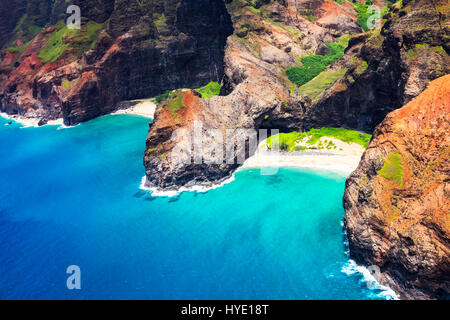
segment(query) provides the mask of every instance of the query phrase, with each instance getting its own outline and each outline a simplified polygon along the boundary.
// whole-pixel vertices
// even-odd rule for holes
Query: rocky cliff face
[[[450,127],[450,75],[432,81],[424,92],[404,107],[389,114],[385,120],[376,128],[373,139],[364,155],[358,168],[347,181],[344,203],[346,211],[345,223],[348,235],[351,256],[358,262],[365,265],[378,265],[381,270],[381,281],[395,289],[404,298],[427,298],[450,299],[450,293],[450,155],[450,138],[448,134]]]
[[[297,65],[298,58],[313,53],[324,55],[330,50],[324,43],[343,41],[338,36],[355,28],[356,10],[327,1],[297,1],[297,11],[286,1],[260,1],[254,8],[246,1],[233,1],[226,6],[233,19],[235,34],[228,39],[225,56],[225,86],[227,95],[205,100],[198,99],[191,118],[185,119],[181,116],[191,108],[185,104],[175,115],[167,111],[171,104],[162,104],[150,129],[145,160],[148,186],[169,189],[199,183],[209,185],[229,177],[238,166],[229,164],[215,165],[199,164],[173,165],[172,149],[177,145],[189,149],[189,141],[171,141],[171,134],[177,129],[183,128],[190,132],[194,120],[201,120],[206,128],[212,128],[224,131],[230,128],[256,129],[269,128],[285,131],[300,130],[323,126],[351,128],[371,132],[389,112],[402,106],[423,91],[429,81],[448,73],[450,68],[448,53],[448,8],[445,1],[404,1],[391,8],[384,18],[381,29],[355,35],[351,38],[345,55],[324,72],[324,78],[329,81],[328,75],[337,75],[328,85],[316,84],[314,95],[309,94],[304,87],[298,88],[288,80],[284,71],[288,67]],[[352,23],[342,25],[321,23],[321,18],[333,15],[340,17],[353,17]]]
[[[168,0],[163,2],[154,0],[101,0],[95,1],[75,1],[80,7],[84,18],[81,31],[69,31],[62,22],[41,32],[27,44],[21,34],[11,35],[15,46],[2,51],[0,82],[0,109],[5,112],[33,117],[52,119],[62,117],[67,125],[73,125],[113,111],[119,101],[153,96],[170,89],[182,87],[197,87],[212,81],[219,81],[223,75],[223,58],[226,39],[233,31],[231,20],[223,2],[219,0]]]
[[[252,7],[245,1],[234,1],[226,4],[233,20],[235,34],[228,38],[225,55],[225,76],[224,90],[226,95],[214,97],[210,99],[201,99],[192,92],[181,92],[170,100],[160,105],[156,113],[155,120],[150,127],[144,162],[147,176],[146,186],[167,189],[176,189],[181,186],[190,186],[196,184],[211,185],[229,177],[238,166],[237,156],[244,151],[237,147],[228,154],[228,160],[218,164],[195,163],[175,163],[178,155],[173,149],[177,147],[189,153],[192,141],[185,134],[172,140],[172,134],[180,128],[192,133],[194,120],[202,121],[204,133],[208,129],[218,129],[226,136],[226,131],[237,130],[229,133],[228,139],[234,141],[238,139],[239,129],[272,128],[297,129],[301,124],[300,120],[303,111],[296,101],[293,93],[292,86],[284,73],[283,68],[296,65],[295,57],[314,52],[325,42],[335,41],[330,31],[313,23],[289,9],[282,1],[261,1],[258,8]],[[174,112],[171,106],[179,99],[178,95],[182,96],[183,101]],[[215,137],[209,137],[202,142],[205,147],[214,142]]]
[[[340,62],[348,71],[345,76],[326,92],[320,102],[310,106],[306,122],[312,126],[320,124],[331,126],[345,126],[371,132],[384,118],[388,113],[404,105],[424,90],[428,82],[450,72],[450,62],[448,54],[450,50],[449,33],[449,10],[447,1],[402,1],[402,4],[398,3],[383,17],[384,24],[381,29],[358,35],[350,41],[345,58]],[[303,101],[308,105],[308,101]]]

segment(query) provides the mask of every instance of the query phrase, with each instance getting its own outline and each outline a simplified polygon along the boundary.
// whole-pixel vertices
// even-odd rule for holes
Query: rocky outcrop
[[[282,69],[292,65],[294,59],[311,53],[326,54],[324,43],[335,41],[335,32],[316,23],[293,11],[288,2],[280,1],[267,2],[261,1],[253,8],[249,2],[239,5],[235,1],[227,5],[233,19],[235,34],[228,39],[225,57],[225,95],[206,100],[198,99],[195,116],[188,121],[184,121],[182,116],[170,121],[170,114],[162,109],[169,109],[168,104],[162,104],[151,126],[144,160],[147,176],[147,186],[169,189],[195,184],[211,185],[229,177],[237,166],[226,163],[220,165],[194,164],[173,166],[172,148],[181,145],[188,149],[186,142],[173,143],[170,135],[180,127],[192,132],[192,120],[201,120],[206,128],[224,130],[228,128],[257,129],[279,129],[283,131],[302,130],[320,126],[345,127],[372,132],[374,127],[381,122],[388,113],[402,106],[423,91],[428,82],[449,72],[447,15],[448,7],[442,6],[445,1],[423,1],[403,2],[403,7],[393,7],[386,17],[382,29],[356,35],[350,41],[345,56],[327,70],[339,73],[344,70],[343,76],[339,78],[315,100],[306,96],[287,79]],[[325,1],[297,1],[299,8],[309,8],[313,13],[336,6]],[[347,17],[352,15],[344,8],[338,8]],[[160,120],[160,114],[165,114],[164,120]]]
[[[225,155],[222,163],[195,163],[193,153],[191,162],[181,163],[177,161],[179,155],[174,149],[190,152],[193,143],[188,137],[193,131],[194,120],[202,121],[204,137],[203,145],[206,149],[215,142],[215,137],[211,137],[206,133],[209,128],[221,131],[226,141],[237,141],[241,129],[280,128],[287,130],[295,130],[302,126],[300,120],[303,112],[290,89],[286,77],[282,68],[295,64],[294,56],[314,53],[322,41],[334,41],[329,31],[301,17],[297,17],[285,6],[276,1],[254,9],[247,7],[245,3],[240,6],[233,2],[227,6],[234,23],[235,35],[228,38],[225,56],[225,79],[224,90],[226,95],[214,97],[210,99],[190,98],[191,92],[179,92],[185,102],[174,113],[172,104],[180,97],[176,96],[158,107],[154,121],[150,126],[144,162],[146,168],[147,186],[165,189],[177,189],[181,186],[203,185],[209,186],[228,178],[239,166],[239,155],[244,153],[247,157],[252,154],[252,150],[243,150],[242,145],[230,151],[223,146]],[[172,137],[175,131],[183,128],[187,134]],[[208,155],[202,153],[201,157],[208,159]]]
[[[354,9],[351,5],[339,5],[336,1],[324,0],[321,4],[315,11],[318,18],[319,19],[315,21],[318,25],[328,29],[335,35],[340,36],[346,33],[352,34],[362,32],[362,28],[358,25],[357,20],[357,14]]]
[[[220,81],[223,75],[223,58],[226,39],[233,31],[231,21],[223,3],[219,0],[206,0],[200,1],[184,0],[163,5],[154,3],[145,7],[148,12],[143,12],[137,3],[129,4],[117,1],[108,28],[112,34],[121,34],[101,58],[95,64],[93,72],[84,76],[78,90],[74,90],[63,102],[64,119],[67,124],[73,124],[91,119],[93,117],[112,111],[119,101],[153,96],[168,90],[185,87],[199,87],[211,81]],[[131,22],[133,23],[130,30],[122,34]],[[136,15],[136,19],[129,18]]]
[[[50,118],[63,117],[66,125],[73,125],[113,111],[119,101],[153,96],[168,90],[181,87],[198,87],[212,81],[220,81],[223,75],[224,49],[227,37],[233,32],[231,20],[222,0],[167,0],[162,2],[154,0],[98,0],[94,1],[74,1],[81,7],[84,20],[81,31],[63,33],[64,24],[48,28],[36,36],[26,49],[29,53],[27,58],[18,54],[17,61],[0,75],[0,110],[29,117]],[[2,61],[10,58],[11,52],[4,51]],[[62,50],[48,50],[49,45],[58,46]],[[42,54],[42,50],[50,51],[51,55]],[[55,42],[55,37],[60,37],[59,41]],[[49,44],[49,40],[56,43]]]
[[[317,104],[312,104],[307,101],[302,101],[308,110],[306,120],[307,126],[325,125],[330,126],[344,126],[370,132],[381,122],[388,113],[404,105],[423,91],[429,81],[450,73],[450,60],[448,55],[450,51],[449,8],[446,0],[434,1],[402,1],[403,7],[398,2],[384,18],[384,24],[381,29],[358,35],[351,39],[344,58],[339,64],[348,69],[347,74],[324,94],[323,98]]]
[[[448,134],[450,130],[450,75],[432,81],[424,92],[404,107],[389,114],[385,120],[376,128],[373,139],[364,155],[358,168],[347,181],[344,202],[346,212],[345,221],[348,237],[351,257],[363,265],[376,265],[381,269],[380,281],[400,293],[402,298],[411,299],[450,299],[450,226],[449,222],[450,202],[450,138]]]
[[[295,57],[314,52],[319,45],[334,41],[333,36],[339,35],[326,25],[322,26],[305,18],[304,8],[313,8],[313,15],[324,16],[351,17],[355,25],[355,11],[327,0],[297,1],[292,8],[292,2],[263,0],[259,1],[187,0],[141,0],[77,0],[73,3],[80,6],[83,19],[82,29],[78,32],[66,32],[62,23],[66,7],[65,1],[15,0],[6,5],[5,11],[14,11],[0,27],[5,30],[4,42],[9,41],[9,46],[1,52],[0,95],[0,111],[35,118],[53,119],[63,117],[66,124],[71,125],[111,112],[121,100],[143,98],[181,87],[198,87],[212,80],[221,81],[224,73],[224,48],[227,38],[233,31],[230,14],[238,36],[246,40],[256,49],[258,58],[273,65],[285,68],[296,64]],[[35,35],[36,31],[51,23],[56,24]],[[225,87],[231,82],[225,78]],[[342,32],[349,31],[342,27]]]

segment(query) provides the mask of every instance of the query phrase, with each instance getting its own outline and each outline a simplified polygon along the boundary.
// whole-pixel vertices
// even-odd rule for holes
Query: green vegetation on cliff
[[[302,66],[300,67],[293,67],[286,69],[286,73],[290,81],[294,83],[298,86],[302,86],[313,79],[326,69],[330,65],[331,65],[343,56],[346,47],[348,42],[348,38],[338,43],[326,43],[330,50],[328,54],[323,56],[314,54],[312,55],[305,56],[300,59]]]
[[[169,99],[167,101],[167,108],[173,117],[177,116],[177,112],[185,107],[183,100],[184,102],[184,91],[180,90],[177,90],[171,94]]]
[[[172,91],[167,91],[154,97],[153,102],[153,103],[158,104],[169,99],[171,92]]]
[[[219,83],[215,82],[210,82],[205,86],[195,90],[196,91],[201,94],[202,98],[205,99],[211,98],[212,96],[219,95],[220,93],[221,87]]]
[[[393,180],[397,185],[402,186],[403,184],[403,175],[404,171],[402,159],[401,155],[398,153],[390,153],[388,157],[388,160],[384,159],[383,158],[384,164],[384,165],[382,169],[378,171],[378,174],[387,179]]]
[[[334,83],[345,75],[348,69],[342,68],[343,69],[325,71],[321,73],[313,79],[302,86],[299,89],[300,94],[308,96],[314,102],[318,101],[324,92],[331,87]]]
[[[370,10],[370,6],[374,5],[374,1],[369,0],[365,2],[367,3],[354,3],[354,7],[358,14],[357,17],[357,22],[362,28],[366,32],[370,30],[369,26],[367,24],[369,20],[376,12],[375,10]],[[386,6],[382,8],[380,8],[380,18],[381,18],[386,14],[388,10],[393,4],[391,1],[386,1]]]
[[[277,138],[278,138],[278,142],[280,147],[280,150],[285,151],[295,151],[296,145],[298,142],[307,136],[306,133],[301,133],[294,131],[295,132],[285,133],[281,133],[277,135],[272,136],[267,139],[267,145],[270,150],[272,147],[272,139]]]
[[[307,137],[306,144],[312,146],[317,144],[321,138],[328,137],[337,139],[347,143],[355,143],[360,145],[366,149],[372,137],[370,134],[358,132],[358,131],[341,128],[330,128],[324,127],[319,129],[311,129],[310,131],[301,133],[296,131],[288,133],[281,133],[277,135],[279,140],[280,149],[284,151],[300,151],[308,149],[308,147],[296,146],[300,142]],[[319,149],[335,149],[335,145],[331,141],[327,141],[327,144],[319,144]],[[272,137],[267,138],[267,145],[270,150],[272,143]]]
[[[98,34],[104,25],[90,21],[84,24],[80,30],[73,29],[69,29],[63,21],[61,21],[55,26],[55,30],[47,36],[48,44],[39,51],[39,58],[47,62],[56,62],[66,51],[71,51],[79,57],[85,52],[93,48],[98,40]]]
[[[38,57],[43,60],[47,62],[53,62],[57,60],[64,52],[68,45],[65,41],[65,37],[71,33],[74,33],[74,30],[68,29],[62,22],[59,27],[60,29],[50,34],[47,40],[48,41],[47,45],[40,50]]]
[[[202,87],[194,90],[195,91],[199,93],[202,97],[203,99],[207,99],[220,94],[221,87],[219,83],[213,81]],[[192,90],[187,88],[185,89],[180,89],[169,91],[167,91],[154,97],[152,101],[156,104],[159,104],[165,101],[170,100],[171,100],[177,96],[177,92],[189,90]]]

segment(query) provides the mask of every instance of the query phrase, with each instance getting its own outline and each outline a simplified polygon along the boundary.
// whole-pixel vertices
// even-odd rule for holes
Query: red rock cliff
[[[373,139],[358,168],[347,181],[344,203],[346,211],[345,223],[348,234],[351,256],[358,262],[365,265],[378,265],[382,273],[380,280],[400,293],[402,298],[450,298],[450,105],[450,74],[432,82],[424,92],[404,107],[393,112],[377,127]]]

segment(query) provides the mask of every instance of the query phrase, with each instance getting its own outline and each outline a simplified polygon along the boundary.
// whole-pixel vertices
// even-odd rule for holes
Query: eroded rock
[[[432,81],[424,92],[404,107],[389,114],[385,120],[375,130],[374,136],[358,168],[347,181],[344,202],[346,212],[345,221],[348,237],[351,257],[365,266],[378,265],[382,272],[380,282],[391,287],[405,299],[450,299],[450,226],[449,222],[450,202],[449,192],[450,180],[450,138],[448,134],[450,127],[450,75]]]

